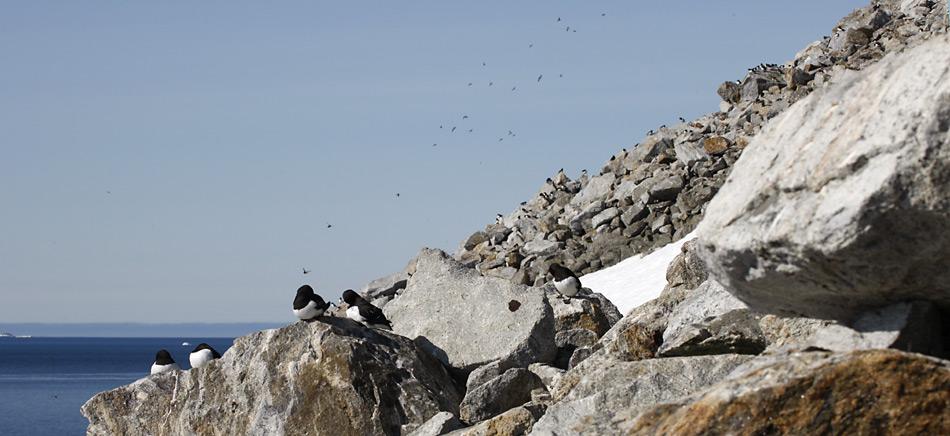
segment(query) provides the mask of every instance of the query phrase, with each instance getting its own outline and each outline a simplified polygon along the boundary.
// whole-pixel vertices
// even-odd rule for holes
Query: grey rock
[[[675,199],[677,194],[682,191],[684,184],[683,178],[678,175],[672,174],[668,174],[657,178],[650,188],[649,193],[651,201],[667,201]]]
[[[661,356],[678,356],[720,354],[758,354],[766,348],[768,341],[758,325],[758,317],[749,310],[746,305],[728,292],[718,283],[713,280],[708,280],[691,292],[689,296],[674,309],[670,315],[667,327],[663,334],[663,342],[658,351]]]
[[[666,152],[672,148],[673,144],[671,139],[661,135],[652,135],[647,138],[632,150],[624,161],[626,166],[633,166],[637,163],[644,162],[649,162],[653,160],[658,156]],[[632,164],[627,164],[628,161]]]
[[[578,192],[573,198],[570,203],[571,205],[582,207],[597,200],[602,200],[608,195],[616,177],[613,173],[606,174],[591,178],[587,185]]]
[[[409,436],[438,436],[443,435],[463,427],[463,425],[454,414],[447,412],[440,412],[410,433]]]
[[[538,237],[530,241],[525,244],[523,250],[526,255],[547,256],[555,254],[559,248],[559,242],[547,240],[540,235]]]
[[[452,436],[521,436],[527,434],[537,420],[541,417],[545,410],[545,405],[530,403],[522,406],[516,407],[490,419],[479,423],[470,427],[458,430],[448,434]]]
[[[709,158],[703,147],[696,142],[686,141],[680,141],[674,144],[674,150],[677,160],[686,166],[691,166],[696,162],[705,160]]]
[[[384,312],[393,325],[393,332],[411,338],[421,337],[428,349],[447,365],[465,372],[495,360],[505,359],[522,364],[550,361],[554,356],[554,317],[543,290],[514,284],[508,280],[482,276],[475,271],[464,267],[439,250],[425,249],[416,260],[416,272],[410,279],[407,287],[399,297],[387,305]]]
[[[461,421],[469,423],[473,423],[487,419],[504,412],[511,408],[523,405],[531,400],[531,391],[538,388],[545,388],[544,384],[540,378],[529,370],[522,368],[512,368],[495,378],[467,392],[459,407]]]
[[[472,234],[463,244],[463,248],[467,250],[471,250],[481,243],[488,241],[489,237],[488,234],[482,231],[479,231]]]
[[[741,90],[740,86],[736,83],[732,81],[728,81],[722,83],[717,90],[717,93],[721,98],[724,102],[733,103],[738,103],[740,99],[740,94]]]
[[[839,75],[834,84],[808,96],[774,119],[746,150],[717,196],[711,201],[699,230],[703,256],[715,277],[751,307],[759,311],[848,320],[867,309],[905,300],[929,300],[950,309],[950,154],[947,135],[950,118],[950,81],[945,80],[944,65],[950,62],[950,39],[941,35],[907,51],[888,56],[861,74],[845,72]]]
[[[313,434],[333,435],[400,434],[402,429],[420,425],[441,411],[456,412],[460,396],[451,377],[439,362],[407,339],[387,332],[368,329],[348,319],[325,317],[312,323],[299,322],[284,328],[264,331],[239,338],[223,357],[200,369],[152,376],[95,396],[82,406],[82,412],[89,420],[88,434],[152,435],[159,434]]]
[[[899,303],[862,314],[851,327],[836,324],[824,326],[816,331],[809,341],[812,346],[832,351],[843,352],[867,349],[891,348],[931,355],[945,357],[948,351],[944,347],[946,340],[943,335],[944,323],[939,309],[932,303],[921,301],[906,303]]]
[[[554,388],[559,382],[565,371],[559,368],[545,364],[536,363],[528,366],[528,370],[538,376],[549,391],[554,389]]]
[[[555,336],[555,343],[558,348],[565,348],[570,347],[572,354],[574,349],[586,346],[590,346],[597,342],[598,338],[596,333],[587,329],[582,328],[559,331]]]
[[[592,218],[592,227],[597,228],[603,225],[608,223],[612,220],[620,215],[619,209],[615,207],[611,207],[602,211]]]
[[[737,367],[753,357],[742,355],[718,355],[714,356],[681,357],[625,362],[616,361],[600,367],[586,376],[563,398],[551,405],[543,416],[534,426],[530,435],[541,435],[618,434],[617,425],[613,420],[616,410],[625,409],[630,415],[659,403],[673,401],[698,391],[723,379]]]

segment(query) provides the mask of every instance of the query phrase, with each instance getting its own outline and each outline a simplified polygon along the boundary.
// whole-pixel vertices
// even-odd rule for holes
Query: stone
[[[892,350],[871,350],[843,354],[821,353],[803,353],[779,359],[770,364],[762,365],[689,397],[666,404],[660,404],[646,411],[617,411],[618,433],[637,435],[675,434],[680,435],[739,434],[950,434],[950,368],[948,362]]]
[[[594,201],[586,206],[569,220],[569,226],[573,232],[581,234],[583,233],[585,228],[584,226],[585,222],[601,212],[604,208],[604,201]]]
[[[538,237],[528,242],[524,245],[523,250],[526,255],[547,256],[555,254],[559,248],[559,242],[548,240],[543,238],[543,235],[539,235]]]
[[[513,368],[483,384],[467,392],[459,407],[461,420],[470,424],[490,418],[515,407],[525,404],[531,400],[531,391],[538,388],[545,388],[544,384],[540,378],[532,372],[524,368]]]
[[[729,140],[721,136],[713,136],[715,137],[710,137],[703,140],[703,148],[706,153],[710,155],[718,156],[726,152],[729,148],[730,144]]]
[[[681,176],[672,174],[661,176],[655,176],[655,182],[650,186],[649,193],[650,201],[667,201],[675,199],[677,195],[681,192],[684,186],[684,181]]]
[[[528,370],[530,371],[539,377],[546,388],[550,391],[558,384],[565,371],[559,368],[545,364],[536,363],[528,366]]]
[[[721,98],[724,102],[731,103],[738,103],[740,99],[740,94],[741,90],[740,86],[736,83],[732,81],[726,81],[721,84],[717,89],[717,93]]]
[[[299,322],[280,329],[267,330],[239,338],[223,357],[198,370],[183,371],[144,378],[132,384],[98,394],[82,406],[82,413],[89,421],[88,434],[152,435],[158,434],[302,434],[335,435],[400,434],[403,426],[419,426],[441,411],[456,413],[460,396],[450,375],[439,362],[406,338],[383,331],[370,329],[345,318],[323,317],[313,322]]]
[[[521,436],[527,434],[535,423],[544,413],[545,407],[539,404],[526,404],[526,405],[513,408],[499,415],[470,427],[447,434],[453,436]]]
[[[423,424],[408,434],[410,436],[440,436],[463,427],[462,423],[458,419],[455,415],[449,412],[440,412],[431,418]]]
[[[482,231],[478,231],[469,236],[463,244],[463,248],[466,250],[471,250],[480,244],[484,242],[488,241],[489,237],[487,233]]]
[[[630,167],[642,162],[643,163],[649,162],[658,156],[668,151],[673,145],[672,141],[667,137],[660,135],[652,135],[647,138],[628,153],[628,157],[624,159],[626,167]]]
[[[944,347],[947,340],[944,336],[945,323],[941,318],[940,310],[931,303],[922,301],[899,303],[862,314],[851,327],[835,324],[827,325],[818,329],[809,340],[809,345],[832,351],[844,352],[864,349],[891,348],[941,357],[947,357],[948,350]]]
[[[402,271],[374,280],[358,292],[366,298],[371,299],[384,296],[388,297],[392,297],[398,292],[405,288],[409,275],[406,271]]]
[[[644,410],[658,403],[672,401],[698,391],[723,379],[738,366],[753,357],[743,355],[720,355],[716,356],[681,357],[625,362],[616,361],[600,367],[583,378],[567,395],[550,406],[544,415],[534,426],[530,434],[538,435],[555,434],[620,434],[612,420],[616,411],[622,409],[631,411]]]
[[[758,317],[749,310],[746,305],[728,292],[718,283],[713,280],[708,280],[692,291],[685,300],[675,307],[669,317],[667,328],[663,334],[663,341],[657,353],[662,356],[678,356],[724,354],[758,354],[766,348],[768,341],[758,325]]]
[[[592,227],[597,228],[603,225],[608,223],[612,220],[620,215],[619,209],[615,207],[610,208],[606,209],[596,215],[592,219]]]
[[[590,179],[586,186],[571,199],[570,204],[579,207],[583,207],[595,201],[604,199],[609,193],[616,177],[613,173],[608,173],[603,175],[597,176]]]
[[[950,38],[939,35],[914,48],[888,56],[861,73],[843,71],[831,85],[809,95],[769,123],[738,160],[725,185],[711,201],[699,229],[703,256],[713,276],[756,311],[850,321],[863,311],[901,301],[928,300],[950,310],[950,140],[950,81],[945,80],[944,65],[950,62]]]
[[[674,151],[678,162],[679,162],[688,167],[699,161],[705,160],[709,158],[703,147],[696,142],[686,141],[680,141],[674,144]]]
[[[393,332],[407,337],[420,339],[432,353],[447,365],[466,373],[477,367],[495,360],[504,359],[526,366],[531,363],[551,361],[555,356],[553,312],[542,290],[515,284],[508,280],[482,276],[475,271],[464,267],[440,250],[424,249],[416,260],[416,270],[402,294],[384,308],[384,313],[393,325]],[[521,303],[515,312],[508,309],[512,300]]]

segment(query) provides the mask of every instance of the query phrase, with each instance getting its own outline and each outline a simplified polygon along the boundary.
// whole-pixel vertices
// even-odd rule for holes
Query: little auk
[[[164,349],[162,349],[157,352],[155,361],[151,367],[150,374],[153,375],[175,370],[180,370],[179,366],[172,358],[169,352]]]
[[[310,320],[323,315],[329,306],[319,295],[315,294],[312,288],[308,285],[304,285],[297,289],[296,297],[293,302],[293,313],[298,319],[305,320]]]
[[[391,322],[387,320],[381,309],[371,304],[354,291],[348,289],[342,293],[342,298],[349,306],[346,312],[347,317],[364,325],[374,328],[391,330]]]
[[[189,355],[189,361],[192,368],[199,368],[204,366],[215,359],[218,359],[222,356],[207,343],[200,343]]]
[[[568,298],[575,296],[581,288],[581,283],[577,276],[569,269],[557,263],[552,263],[547,271],[554,276],[554,283],[555,287],[560,294]]]

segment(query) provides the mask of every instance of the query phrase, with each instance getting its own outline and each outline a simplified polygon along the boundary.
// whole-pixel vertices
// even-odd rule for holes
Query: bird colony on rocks
[[[196,348],[202,367],[181,372],[160,352],[155,363],[160,371],[135,383],[96,395],[83,406],[91,434],[168,435],[290,434],[339,435],[825,434],[950,434],[950,292],[944,277],[950,269],[950,170],[950,47],[944,2],[880,0],[843,18],[832,35],[812,43],[787,64],[755,66],[742,80],[721,85],[722,111],[655,131],[636,146],[611,158],[600,173],[571,180],[562,171],[546,182],[536,198],[467,239],[455,255],[426,248],[400,272],[378,279],[334,308],[303,286],[292,305],[301,322],[241,337],[219,360]],[[666,271],[666,285],[659,297],[621,315],[608,299],[585,288],[582,275],[678,239],[697,226],[698,239],[687,242]]]

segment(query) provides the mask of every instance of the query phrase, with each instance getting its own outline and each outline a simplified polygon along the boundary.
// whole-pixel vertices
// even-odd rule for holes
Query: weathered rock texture
[[[754,368],[744,375],[729,380],[688,398],[671,404],[660,405],[621,425],[625,434],[654,435],[659,434],[694,435],[721,434],[745,435],[780,434],[950,434],[950,368],[947,363],[918,355],[889,350],[873,350],[841,355],[821,353],[805,353]],[[622,420],[631,416],[622,413],[618,418]]]
[[[638,411],[651,407],[657,403],[671,401],[699,390],[721,380],[739,365],[749,360],[753,356],[735,355],[683,357],[659,359],[651,359],[633,362],[614,362],[590,372],[563,398],[548,408],[545,414],[533,427],[532,434],[542,435],[551,434],[617,434],[617,424],[612,418],[621,410]]]
[[[525,404],[531,400],[531,393],[534,389],[545,388],[543,381],[531,371],[523,368],[512,368],[500,375],[468,391],[459,407],[461,421],[473,423],[490,418],[512,408]]]
[[[87,433],[97,435],[209,435],[265,434],[336,435],[399,434],[404,428],[418,426],[441,411],[456,413],[460,398],[451,377],[438,361],[406,338],[365,328],[347,319],[324,318],[310,323],[300,322],[284,328],[265,331],[239,338],[223,357],[200,369],[152,376],[129,385],[96,395],[82,407],[82,413],[91,421]]]
[[[905,300],[929,299],[950,310],[950,68],[950,38],[942,36],[906,52],[889,56],[863,73],[840,74],[833,85],[804,99],[769,124],[736,164],[733,174],[713,201],[699,231],[704,258],[713,275],[756,310],[780,313],[795,313],[846,320],[867,309]]]
[[[422,337],[426,348],[449,366],[466,372],[489,362],[502,359],[516,366],[526,367],[529,363],[551,361],[555,356],[553,312],[542,290],[515,284],[507,280],[482,276],[476,271],[465,267],[439,250],[425,249],[416,259],[415,271],[401,295],[385,306],[384,312],[392,322],[395,333],[411,338]]]

